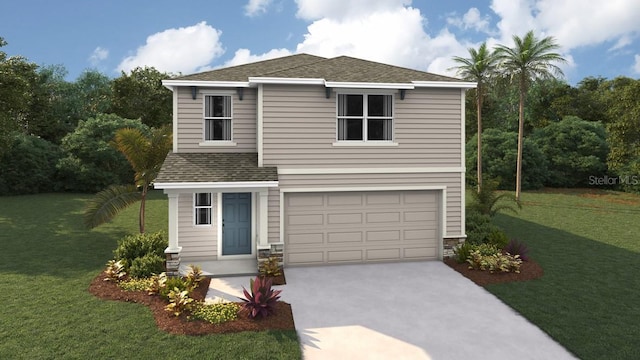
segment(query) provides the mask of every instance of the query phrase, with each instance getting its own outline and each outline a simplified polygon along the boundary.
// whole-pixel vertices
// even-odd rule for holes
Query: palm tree
[[[488,50],[486,42],[481,44],[477,50],[473,48],[468,48],[470,58],[464,58],[456,56],[452,59],[461,65],[456,67],[458,76],[466,80],[474,81],[477,83],[476,94],[477,116],[477,176],[478,186],[477,191],[480,192],[482,187],[482,111],[483,98],[485,94],[487,82],[491,79],[495,70],[496,60],[494,54]]]
[[[85,224],[91,229],[111,220],[122,210],[137,201],[141,201],[139,213],[139,233],[145,233],[145,206],[146,198],[150,185],[156,177],[168,152],[172,147],[171,129],[167,126],[157,129],[153,129],[149,135],[144,134],[141,130],[130,128],[124,128],[117,131],[112,145],[123,153],[131,165],[135,173],[134,180],[134,185],[112,185],[99,193],[88,203],[84,214]]]
[[[519,117],[516,174],[516,200],[520,201],[521,185],[523,137],[524,119],[524,112],[526,96],[529,82],[534,79],[541,79],[552,78],[556,75],[563,75],[562,70],[552,62],[567,62],[562,56],[554,51],[559,48],[553,37],[546,37],[539,40],[531,29],[523,38],[513,35],[514,47],[512,48],[502,45],[497,45],[495,49],[495,53],[500,66],[511,79],[518,81],[519,95]]]

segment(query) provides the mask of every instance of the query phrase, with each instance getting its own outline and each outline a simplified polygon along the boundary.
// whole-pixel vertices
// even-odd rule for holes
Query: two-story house
[[[332,58],[299,54],[174,78],[162,83],[173,91],[173,151],[169,153],[155,183],[155,188],[164,190],[169,200],[169,227],[168,268],[175,271],[175,265],[199,264],[209,273],[222,274],[255,272],[258,258],[281,254],[285,265],[304,265],[442,259],[454,245],[465,239],[465,148],[465,90],[475,87],[475,83],[415,70],[343,56]]]

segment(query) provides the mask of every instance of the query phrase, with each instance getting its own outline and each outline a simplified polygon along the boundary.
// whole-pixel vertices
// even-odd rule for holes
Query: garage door
[[[438,217],[438,193],[434,191],[374,191],[368,192],[294,193],[284,193],[285,263],[291,265],[334,263],[355,263],[362,262],[437,259]]]

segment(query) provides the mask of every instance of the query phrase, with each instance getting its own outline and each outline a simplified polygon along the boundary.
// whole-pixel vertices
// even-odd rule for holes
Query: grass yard
[[[541,279],[528,282],[487,286],[487,289],[541,328],[582,359],[637,359],[640,352],[640,263],[640,196],[615,192],[591,190],[552,191],[530,192],[522,194],[523,208],[519,215],[499,214],[495,219],[496,223],[504,228],[511,237],[517,237],[528,244],[532,255],[544,268],[545,274]]]
[[[169,335],[157,329],[150,310],[143,305],[99,300],[87,292],[90,281],[103,269],[107,260],[111,259],[117,240],[126,234],[137,232],[137,206],[132,207],[118,217],[114,223],[89,231],[82,226],[82,209],[89,195],[62,194],[45,194],[29,196],[0,197],[0,287],[3,301],[0,312],[0,357],[10,359],[76,359],[135,358],[174,359],[197,358],[236,359],[296,359],[301,357],[296,331],[271,331],[194,337]],[[162,194],[154,193],[147,205],[147,232],[167,229],[167,203]]]

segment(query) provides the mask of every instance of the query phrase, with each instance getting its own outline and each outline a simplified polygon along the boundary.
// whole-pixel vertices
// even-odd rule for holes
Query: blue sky
[[[574,84],[587,76],[603,76],[609,78],[621,75],[639,78],[640,72],[640,0],[487,0],[483,1],[339,0],[194,0],[187,2],[170,1],[80,0],[51,1],[47,0],[5,1],[0,12],[0,35],[10,44],[2,50],[11,55],[21,55],[40,65],[62,65],[68,70],[68,80],[74,80],[84,69],[95,69],[114,77],[137,66],[154,66],[162,71],[185,74],[301,52],[330,57],[343,54],[422,70],[451,75],[452,56],[467,56],[467,47],[477,47],[481,42],[511,44],[512,34],[521,36],[533,28],[538,36],[555,36],[568,63],[562,65],[567,81]]]

